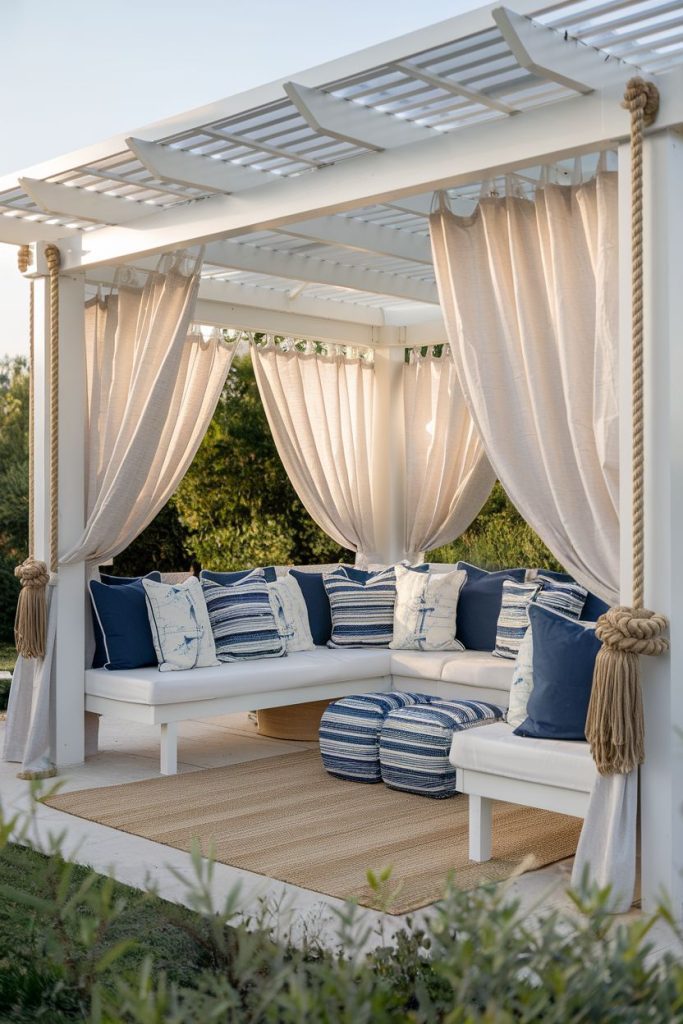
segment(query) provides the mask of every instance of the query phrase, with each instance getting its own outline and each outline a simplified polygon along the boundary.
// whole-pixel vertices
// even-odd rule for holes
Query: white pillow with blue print
[[[175,671],[218,665],[216,651],[208,613],[200,582],[195,576],[176,584],[164,584],[144,578],[141,582],[144,588],[152,637],[160,671]]]
[[[315,648],[311,631],[307,606],[300,586],[294,576],[286,575],[271,582],[267,582],[269,600],[280,638],[284,642],[287,653],[291,653],[311,650]]]
[[[463,570],[456,570],[446,573],[417,571],[399,563],[395,568],[397,593],[394,611],[393,630],[393,639],[389,645],[391,649],[435,651],[463,651],[465,646],[456,638],[456,616],[459,596],[468,574]]]

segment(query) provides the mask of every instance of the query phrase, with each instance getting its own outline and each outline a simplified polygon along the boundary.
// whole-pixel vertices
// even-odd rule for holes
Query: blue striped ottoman
[[[380,736],[379,751],[382,780],[391,788],[434,798],[446,798],[456,794],[456,770],[449,762],[449,753],[454,732],[503,718],[503,709],[491,703],[471,700],[445,701],[436,699],[425,706],[407,707],[390,712],[385,721]]]
[[[319,732],[321,754],[324,767],[330,774],[342,779],[361,782],[374,783],[382,781],[379,757],[379,736],[386,717],[391,711],[428,703],[431,698],[421,694],[401,692],[372,693],[342,698],[329,706],[322,715]]]

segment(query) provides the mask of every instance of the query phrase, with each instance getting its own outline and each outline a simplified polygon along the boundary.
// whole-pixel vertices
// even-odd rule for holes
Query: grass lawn
[[[16,660],[16,651],[13,644],[5,643],[0,643],[0,671],[13,671]],[[6,710],[10,686],[10,680],[6,680],[0,679],[0,712]]]
[[[0,1022],[48,1021],[52,1024],[84,1019],[76,1000],[70,1006],[67,977],[72,971],[67,961],[83,960],[79,967],[85,974],[87,951],[80,945],[79,932],[89,915],[88,899],[95,905],[106,882],[102,876],[96,876],[96,884],[74,913],[63,913],[59,925],[53,909],[63,877],[63,862],[20,846],[9,844],[0,851]],[[188,910],[115,882],[111,902],[121,901],[125,908],[93,944],[99,956],[123,940],[135,938],[135,945],[117,963],[117,973],[128,968],[137,968],[148,955],[153,958],[155,970],[163,969],[177,984],[192,986],[198,973],[212,965],[205,921]],[[74,865],[68,891],[73,894],[93,872]],[[62,975],[66,960],[67,976]],[[106,969],[103,981],[109,981]]]

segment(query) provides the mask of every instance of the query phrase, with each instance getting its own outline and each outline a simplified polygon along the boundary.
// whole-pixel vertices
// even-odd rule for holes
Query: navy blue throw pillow
[[[499,572],[490,572],[464,562],[458,561],[455,568],[467,570],[467,579],[460,593],[457,609],[456,626],[456,636],[467,649],[493,652],[496,644],[497,625],[502,603],[503,585],[506,580],[524,583],[526,572],[524,568],[505,569]]]
[[[94,603],[91,602],[92,606],[92,616],[95,639],[95,651],[92,668],[99,668],[104,666],[107,659],[104,638],[96,615]],[[100,573],[100,582],[105,585],[110,586],[116,586],[129,585],[138,582],[142,577],[119,577]],[[152,571],[144,577],[157,582],[161,582],[161,573],[157,571]]]
[[[517,735],[545,739],[585,740],[585,726],[592,685],[595,661],[601,645],[595,634],[595,629],[584,622],[573,620],[536,604],[531,604],[529,610],[530,625],[533,631],[533,689],[527,705],[527,719],[514,730]]]
[[[209,580],[224,586],[229,586],[247,577],[254,569],[225,572],[216,572],[202,569],[200,572],[200,580]],[[277,577],[274,566],[269,566],[262,569],[266,583],[276,582]]]
[[[290,569],[289,574],[293,576],[301,588],[307,608],[309,623],[314,644],[319,646],[326,645],[331,638],[332,626],[330,605],[323,581],[322,572],[306,572]]]
[[[588,591],[587,597],[582,610],[581,615],[582,620],[592,622],[596,622],[598,618],[608,610],[610,606],[604,601],[597,596]],[[543,569],[537,569],[538,574],[562,582],[578,582],[569,574]]]
[[[144,589],[140,579],[130,583],[111,586],[97,581],[90,581],[90,591],[95,617],[101,631],[104,656],[103,666],[107,669],[133,669],[158,664],[150,628]]]

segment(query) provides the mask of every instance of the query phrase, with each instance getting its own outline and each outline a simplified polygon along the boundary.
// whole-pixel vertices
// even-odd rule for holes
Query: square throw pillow
[[[594,622],[611,607],[603,600],[588,590],[581,616],[583,620]],[[568,574],[544,569],[529,570],[528,581],[531,581],[539,576],[561,582],[577,583],[573,577]]]
[[[520,646],[529,625],[528,609],[531,602],[535,599],[541,588],[540,583],[517,583],[507,580],[503,584],[502,603],[497,625],[495,647],[493,654],[498,657],[509,659],[516,659]]]
[[[327,645],[331,647],[387,647],[393,639],[393,625],[396,594],[396,574],[393,566],[374,574],[365,582],[351,578],[343,566],[322,575],[330,606],[332,625],[331,637]]]
[[[157,659],[148,617],[145,593],[141,579],[130,583],[111,586],[94,580],[89,585],[92,605],[102,644],[102,663],[96,666],[112,670],[124,670],[157,665]]]
[[[455,635],[458,598],[467,577],[465,570],[455,570],[449,573],[437,574],[422,571],[420,566],[417,570],[399,564],[395,567],[397,592],[394,613],[392,649],[436,651],[443,650],[464,650],[463,646]]]
[[[527,716],[527,707],[529,698],[533,689],[533,628],[529,626],[519,648],[511,683],[508,712],[506,718],[508,723],[515,728],[522,724]],[[576,619],[580,617],[584,605],[586,592],[584,588],[574,582],[563,583],[553,579],[549,580],[539,575],[535,580],[542,583],[542,588],[537,594],[533,603]]]
[[[91,604],[94,638],[95,636],[95,650],[92,667],[99,668],[105,665],[107,658],[103,634],[96,613],[94,603],[91,599]],[[161,574],[157,571],[152,571],[144,577],[119,577],[100,573],[100,583],[107,586],[122,586],[138,583],[144,578],[161,581]]]
[[[497,623],[501,608],[503,583],[507,580],[524,582],[526,570],[521,568],[504,570],[500,572],[490,572],[460,561],[456,563],[456,569],[464,569],[467,573],[467,580],[461,592],[458,604],[456,635],[464,645],[466,649],[492,652],[495,648]]]
[[[322,572],[306,572],[290,568],[289,573],[300,587],[306,604],[310,629],[314,644],[318,646],[325,646],[331,638],[332,624],[329,599],[324,585]]]
[[[532,603],[528,610],[533,634],[533,688],[527,704],[527,718],[514,730],[516,734],[541,739],[585,740],[585,726],[592,685],[594,664],[601,645],[595,634],[595,625],[573,620]]]
[[[143,583],[153,641],[160,671],[184,670],[199,667],[216,666],[218,662],[207,609],[200,581],[194,576],[181,583],[171,585],[144,579]]]
[[[267,584],[271,607],[279,634],[285,645],[287,653],[311,650],[315,648],[310,628],[307,607],[299,585],[292,575],[287,575]]]
[[[250,568],[242,570],[221,572],[202,569],[200,572],[200,581],[206,579],[224,585],[229,585],[249,576],[254,570]],[[278,578],[274,566],[268,566],[259,568],[264,574],[265,579],[267,583],[273,582]]]
[[[281,657],[287,652],[278,631],[270,602],[268,588],[263,570],[258,569],[227,587],[206,579],[201,581],[215,643],[217,659],[221,662],[252,659]]]
[[[506,716],[507,723],[514,728],[520,726],[527,717],[527,706],[533,687],[533,629],[529,626],[519,648],[511,682],[508,710]]]

